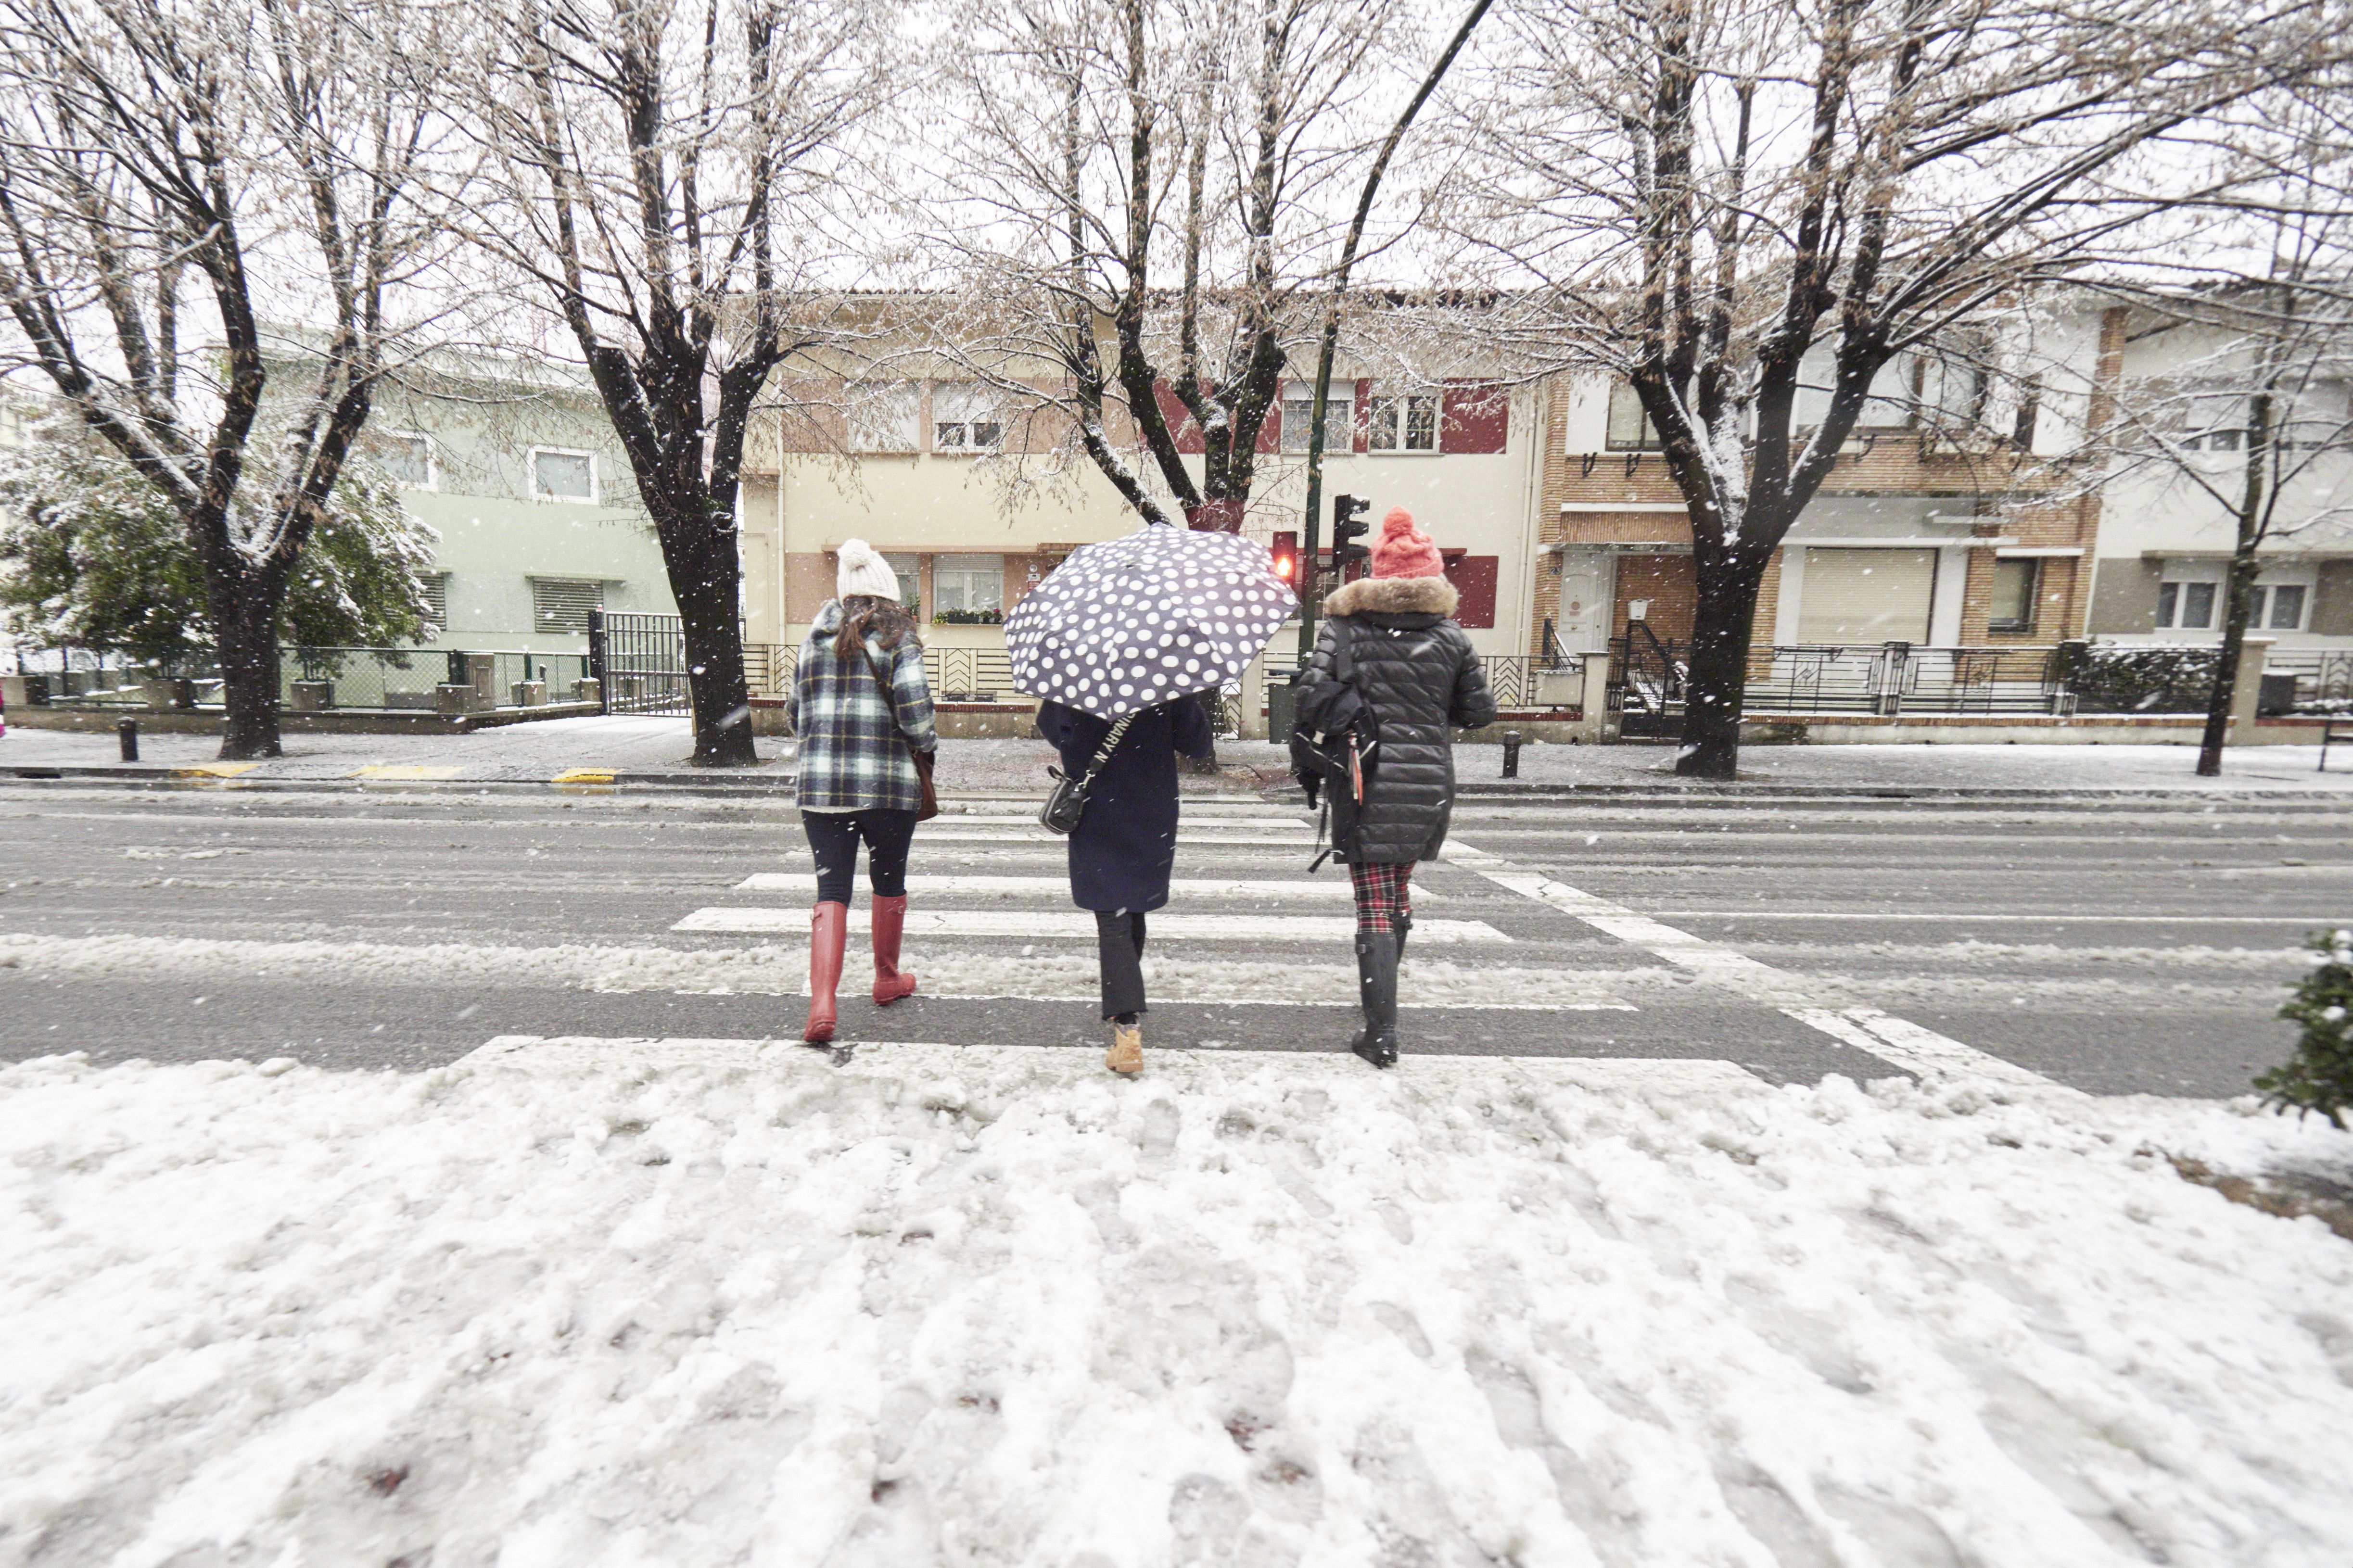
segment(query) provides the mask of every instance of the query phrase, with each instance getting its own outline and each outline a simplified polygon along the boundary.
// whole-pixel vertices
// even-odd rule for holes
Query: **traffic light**
[[[1369,557],[1369,547],[1351,542],[1368,533],[1369,524],[1359,520],[1371,505],[1367,499],[1345,494],[1335,495],[1333,505],[1333,565],[1343,582],[1350,580],[1351,569]]]
[[[1299,591],[1303,581],[1299,564],[1298,537],[1296,531],[1276,531],[1273,535],[1271,552],[1274,574],[1291,586],[1295,592]]]

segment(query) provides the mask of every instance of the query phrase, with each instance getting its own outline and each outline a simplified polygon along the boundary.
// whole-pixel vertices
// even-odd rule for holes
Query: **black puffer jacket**
[[[1326,621],[1301,686],[1300,710],[1303,721],[1316,710],[1315,686],[1334,679],[1337,636],[1351,633],[1352,681],[1378,721],[1379,747],[1360,818],[1346,790],[1334,792],[1334,841],[1345,844],[1350,827],[1361,825],[1361,837],[1338,858],[1373,864],[1402,864],[1435,858],[1446,838],[1454,788],[1450,727],[1478,728],[1494,721],[1495,706],[1470,638],[1453,619],[1457,591],[1442,577],[1362,579],[1344,585],[1325,603]]]

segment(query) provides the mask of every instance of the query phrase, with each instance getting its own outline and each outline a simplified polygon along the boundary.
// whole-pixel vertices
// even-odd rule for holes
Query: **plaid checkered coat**
[[[920,784],[902,732],[921,751],[934,750],[938,742],[920,646],[911,637],[888,653],[869,641],[872,661],[837,659],[833,646],[844,613],[839,601],[829,601],[819,612],[801,648],[788,713],[798,744],[797,801],[803,806],[918,810],[921,803]],[[876,669],[892,681],[892,702],[886,705]]]

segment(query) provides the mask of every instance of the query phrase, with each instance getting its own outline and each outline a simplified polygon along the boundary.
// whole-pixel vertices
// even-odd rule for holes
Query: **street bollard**
[[[118,721],[117,728],[120,746],[121,761],[127,763],[139,762],[138,727],[135,719],[124,718]]]
[[[1502,778],[1512,779],[1518,777],[1519,755],[1524,738],[1518,731],[1505,731],[1503,739],[1504,751]]]

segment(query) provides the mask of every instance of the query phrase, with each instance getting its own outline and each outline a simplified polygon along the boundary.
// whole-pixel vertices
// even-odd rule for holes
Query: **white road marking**
[[[916,845],[918,853],[926,843],[1008,843],[1060,845],[1068,841],[1031,824],[1028,832],[1014,828],[939,829],[935,821],[917,829]],[[1198,845],[1259,846],[1306,850],[1313,844],[1312,832],[1303,829],[1293,835],[1262,831],[1239,831],[1226,827],[1205,831],[1192,826],[1180,826],[1176,837],[1177,847]]]
[[[1204,879],[1177,878],[1169,882],[1172,896],[1207,899],[1282,900],[1351,904],[1352,888],[1345,880]],[[919,899],[967,895],[1049,898],[1067,904],[1070,892],[1066,876],[927,875],[915,872],[907,878],[910,897]],[[736,890],[813,894],[818,881],[813,872],[767,872],[754,874],[736,885]],[[1442,901],[1445,897],[1417,887],[1414,902]]]
[[[2274,925],[2330,925],[2342,923],[2342,916],[2323,915],[2278,916],[2145,915],[2120,914],[2050,914],[2029,912],[1954,914],[1815,911],[1779,911],[1751,910],[1668,910],[1658,911],[1659,915],[1684,919],[1879,921],[1936,923],[1990,922],[2026,923]]]
[[[1093,1046],[836,1040],[828,1047],[806,1047],[797,1039],[658,1038],[501,1036],[459,1059],[462,1065],[548,1074],[571,1072],[585,1065],[808,1068],[813,1070],[891,1071],[901,1067],[931,1072],[957,1066],[1037,1068],[1065,1064],[1073,1076],[1102,1074],[1101,1058]],[[1768,1085],[1736,1064],[1720,1059],[1457,1055],[1408,1051],[1393,1071],[1409,1076],[1494,1075],[1512,1071],[1607,1092],[1770,1092]],[[1302,1051],[1153,1047],[1147,1025],[1146,1073],[1197,1079],[1274,1068],[1319,1078],[1369,1070],[1345,1049]],[[834,1068],[831,1054],[847,1047],[850,1059]]]
[[[1738,991],[1839,1040],[1926,1078],[1970,1077],[1999,1081],[2017,1089],[2076,1094],[2044,1076],[1898,1017],[1871,1008],[1825,1009],[1813,1005],[1815,998],[1804,979],[1613,902],[1526,869],[1451,837],[1443,851],[1446,859],[1703,977]]]
[[[1178,914],[1153,911],[1148,918],[1148,934],[1154,941],[1353,942],[1355,917]],[[904,929],[908,935],[1081,940],[1092,941],[1097,931],[1092,914],[1083,911],[938,910],[910,908]],[[697,910],[670,929],[684,932],[765,933],[807,931],[810,917],[807,908],[783,909],[712,907]],[[1415,922],[1413,942],[1436,945],[1511,942],[1512,939],[1482,921],[1434,920]],[[869,910],[861,904],[851,910],[850,930],[868,930]]]

